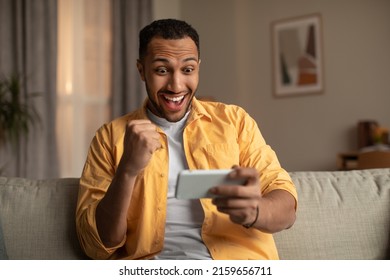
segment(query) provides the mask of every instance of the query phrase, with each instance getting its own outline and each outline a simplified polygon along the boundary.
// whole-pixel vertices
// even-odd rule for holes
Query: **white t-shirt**
[[[178,174],[182,170],[188,168],[183,147],[183,132],[189,112],[180,122],[170,122],[165,119],[156,116],[148,110],[148,117],[166,133],[168,141],[169,163],[167,214],[165,229],[165,233],[164,246],[162,252],[154,259],[211,259],[210,255],[207,248],[204,244],[201,237],[201,229],[204,218],[204,213],[199,200],[179,200],[175,198],[175,191]]]

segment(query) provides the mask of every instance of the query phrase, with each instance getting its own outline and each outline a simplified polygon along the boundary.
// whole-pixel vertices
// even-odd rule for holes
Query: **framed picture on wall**
[[[310,15],[276,21],[271,24],[271,29],[273,77],[273,89],[275,97],[280,97],[322,93],[324,82],[323,74],[322,27],[322,21],[319,13]]]

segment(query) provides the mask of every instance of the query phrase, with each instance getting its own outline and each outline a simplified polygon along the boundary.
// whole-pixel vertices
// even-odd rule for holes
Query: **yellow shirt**
[[[77,230],[81,245],[88,256],[94,259],[148,259],[159,253],[163,248],[166,211],[168,176],[168,145],[166,136],[162,130],[159,131],[163,148],[156,151],[146,168],[137,178],[127,216],[128,224],[127,236],[120,245],[114,248],[105,248],[96,229],[95,216],[96,206],[105,194],[118,167],[123,151],[123,142],[126,123],[131,119],[147,119],[145,107],[119,118],[99,128],[92,142],[81,178],[76,217]],[[190,169],[227,169],[235,165],[255,168],[259,171],[261,192],[265,194],[276,189],[288,190],[297,200],[297,193],[289,175],[280,165],[274,152],[265,142],[255,122],[241,107],[214,102],[202,102],[194,98],[190,115],[183,133],[184,152]],[[209,199],[200,199],[205,215],[201,233],[202,238],[213,259],[278,259],[278,255],[272,234],[264,233],[256,229],[247,229],[230,221],[227,215],[219,212]]]

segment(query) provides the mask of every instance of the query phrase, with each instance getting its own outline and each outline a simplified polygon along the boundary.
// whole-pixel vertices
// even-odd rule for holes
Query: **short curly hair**
[[[144,27],[139,33],[139,58],[141,59],[145,57],[147,53],[147,47],[151,40],[155,37],[161,37],[164,39],[182,39],[186,37],[190,37],[196,45],[198,51],[198,55],[200,58],[200,49],[199,36],[196,30],[190,25],[184,21],[180,20],[172,19],[161,19],[152,22],[152,23]]]

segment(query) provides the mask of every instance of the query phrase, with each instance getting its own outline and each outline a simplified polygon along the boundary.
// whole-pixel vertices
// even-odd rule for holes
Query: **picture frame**
[[[320,14],[312,14],[303,16],[280,20],[272,22],[271,26],[272,58],[273,86],[274,95],[278,97],[297,96],[302,95],[323,93],[324,85],[322,23],[322,19]]]

